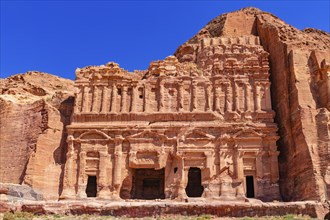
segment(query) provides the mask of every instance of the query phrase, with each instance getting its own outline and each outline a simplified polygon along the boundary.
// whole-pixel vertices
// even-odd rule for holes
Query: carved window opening
[[[174,173],[176,173],[178,169],[176,166],[174,169]]]
[[[122,89],[120,88],[117,89],[117,93],[120,97],[122,93]]]
[[[252,176],[246,176],[246,194],[247,198],[253,198],[255,197],[254,186],[254,177]]]
[[[186,189],[186,193],[188,197],[201,197],[204,190],[204,188],[201,184],[201,168],[191,167],[188,172],[188,183]]]
[[[144,199],[148,200],[157,199],[163,199],[165,198],[164,189],[164,182],[165,174],[164,169],[159,170],[149,169],[135,169],[133,173],[132,186],[132,190],[131,195],[133,199]]]
[[[143,97],[144,90],[143,92],[143,88],[139,88],[138,90],[139,94],[139,98],[142,99],[143,99],[144,95]]]
[[[86,191],[87,197],[96,197],[97,193],[97,180],[96,176],[88,176],[87,184],[86,189]]]

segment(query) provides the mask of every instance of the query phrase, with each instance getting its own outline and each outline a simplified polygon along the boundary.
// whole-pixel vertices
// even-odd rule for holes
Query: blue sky
[[[313,27],[330,32],[329,15],[330,1],[296,1],[285,0],[267,1],[263,0],[249,1],[158,1],[31,1],[7,1],[1,0],[1,59],[0,68],[1,78],[31,70],[37,70],[57,75],[66,78],[74,79],[75,69],[79,67],[104,64],[110,61],[115,61],[122,67],[131,71],[135,69],[146,69],[149,65],[150,61],[162,59],[174,53],[176,48],[198,32],[205,24],[218,15],[250,6],[257,7],[262,10],[270,12],[290,24],[300,29],[307,27]]]

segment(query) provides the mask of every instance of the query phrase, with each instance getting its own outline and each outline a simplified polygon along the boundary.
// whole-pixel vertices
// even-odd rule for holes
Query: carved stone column
[[[262,179],[264,174],[263,171],[263,158],[264,152],[262,151],[257,153],[256,162],[256,177]]]
[[[89,100],[89,94],[90,88],[87,86],[84,87],[83,96],[83,112],[85,113],[89,113],[91,108],[90,109]]]
[[[251,110],[251,87],[249,83],[246,83],[244,88],[245,90],[245,110],[246,112],[250,112]]]
[[[239,99],[240,93],[239,82],[234,82],[234,111],[239,111]]]
[[[79,88],[79,91],[76,93],[75,98],[74,112],[76,113],[80,113],[82,110],[82,105],[83,89],[80,85],[78,88]]]
[[[105,199],[110,197],[110,191],[108,183],[108,178],[107,171],[109,162],[108,153],[106,150],[98,152],[100,156],[99,161],[99,171],[98,182],[98,186],[100,189],[100,190],[97,195],[98,198],[103,198]]]
[[[92,109],[93,114],[94,113],[98,113],[100,110],[100,90],[99,86],[95,85],[94,87],[93,94]]]
[[[208,178],[212,177],[215,173],[214,164],[214,152],[212,151],[205,151],[204,153],[206,157],[206,163],[205,168],[208,169],[209,169],[209,174],[210,176]]]
[[[279,177],[278,162],[278,158],[279,152],[277,151],[271,151],[269,152],[270,166],[270,171],[271,181],[272,183],[276,183],[278,181]]]
[[[145,84],[144,87],[144,112],[148,112],[150,111],[149,104],[149,94],[151,91],[149,86]]]
[[[164,95],[165,91],[164,84],[162,83],[160,83],[159,96],[159,101],[158,106],[159,104],[159,110],[160,112],[164,112]]]
[[[116,84],[114,82],[112,85],[112,91],[111,106],[111,111],[112,113],[116,113],[117,111],[117,93],[118,93]]]
[[[110,97],[110,90],[108,86],[107,85],[103,87],[103,92],[102,103],[102,107],[101,112],[104,113],[108,113],[110,108],[110,103],[109,105]]]
[[[114,195],[115,198],[119,198],[120,189],[122,182],[121,176],[122,170],[122,138],[117,138],[116,136],[115,141],[115,150],[114,155],[115,159],[114,170],[113,182],[114,192],[113,191]]]
[[[264,107],[268,110],[271,110],[272,109],[271,102],[270,87],[270,82],[265,82],[263,85],[263,89],[265,97],[265,102],[266,106]],[[261,98],[262,100],[262,97]]]
[[[79,155],[79,165],[78,182],[78,188],[77,197],[80,198],[85,198],[87,197],[86,192],[85,193],[87,183],[86,180],[85,176],[86,158],[86,153],[85,151],[81,151]]]
[[[260,112],[261,110],[261,93],[260,95],[261,91],[260,91],[261,89],[260,84],[261,83],[257,82],[255,84],[255,95],[254,99],[255,109],[256,112]]]
[[[197,111],[197,91],[198,87],[197,86],[197,82],[195,82],[193,81],[191,85],[192,87],[192,91],[191,98],[192,102],[191,102],[192,104],[192,108],[191,106],[192,111]]]
[[[212,96],[211,97],[212,89],[212,85],[210,84],[206,84],[205,87],[205,97],[206,95],[205,99],[206,103],[205,110],[208,111],[212,111],[212,104],[211,100]]]
[[[232,94],[232,90],[230,82],[226,83],[225,84],[225,108],[226,112],[231,112],[232,110],[232,100],[233,102]]]
[[[121,112],[127,112],[127,88],[128,87],[124,86],[122,88],[122,101],[121,108]]]
[[[131,112],[135,113],[137,110],[137,100],[138,92],[138,88],[137,86],[133,86],[132,91],[132,97],[131,108]]]
[[[179,84],[178,89],[178,111],[182,112],[183,110],[184,112],[184,86],[183,84]]]
[[[243,182],[244,178],[244,167],[243,158],[244,152],[240,150],[238,150],[236,156],[236,170],[237,178],[238,180],[242,180]]]
[[[63,186],[63,190],[60,198],[63,199],[74,199],[75,197],[76,172],[74,161],[74,146],[73,137],[74,136],[70,135],[67,140],[68,147],[68,151],[66,155],[66,162],[64,170]]]
[[[216,86],[214,89],[214,110],[220,112],[220,97],[221,85],[220,83],[220,87]]]
[[[181,179],[178,188],[178,199],[183,199],[187,198],[186,192],[185,190],[187,183],[187,177],[188,173],[186,169],[185,170],[184,162],[184,158],[181,156],[179,159],[179,164],[178,162],[179,170],[181,173]]]

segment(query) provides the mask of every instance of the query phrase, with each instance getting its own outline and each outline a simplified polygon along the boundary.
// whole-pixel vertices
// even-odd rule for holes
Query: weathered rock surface
[[[181,62],[193,62],[202,64],[199,45],[199,41],[209,41],[213,38],[223,36],[229,37],[247,35],[258,35],[264,49],[269,53],[272,107],[276,114],[276,121],[279,127],[280,140],[278,142],[279,151],[280,183],[281,193],[284,200],[306,200],[310,199],[325,200],[330,198],[330,138],[330,121],[329,117],[330,103],[330,71],[329,67],[330,57],[330,37],[329,33],[309,28],[301,31],[287,24],[273,15],[254,8],[246,8],[239,11],[222,15],[211,21],[195,36],[178,48],[175,54]]]
[[[115,202],[110,203],[103,201],[70,201],[48,202],[35,201],[15,202],[3,205],[2,212],[9,211],[19,211],[30,212],[36,214],[43,214],[50,215],[54,214],[69,215],[74,215],[89,214],[94,215],[121,216],[133,218],[150,217],[156,217],[174,215],[192,216],[207,215],[211,215],[219,217],[224,217],[228,216],[235,217],[243,217],[247,216],[252,217],[256,216],[260,217],[265,216],[281,216],[289,214],[304,215],[319,219],[323,219],[328,212],[328,206],[321,203],[311,201],[301,202],[275,203],[249,202],[216,202],[196,201],[187,203],[183,202],[170,201],[136,202]]]
[[[212,45],[212,40],[219,38],[238,41],[226,43],[240,45],[242,40],[260,39],[260,44],[269,55],[272,107],[276,114],[275,120],[278,125],[280,138],[277,144],[279,152],[280,187],[283,200],[288,201],[311,200],[329,200],[330,194],[330,37],[328,33],[310,28],[301,31],[287,24],[271,14],[252,8],[248,8],[238,11],[222,15],[214,19],[192,38],[176,50],[175,55],[180,63],[175,64],[178,68],[191,69],[198,76],[200,71],[206,73],[217,68],[213,49],[206,53],[202,45]],[[38,72],[29,72],[21,75],[16,75],[0,81],[0,182],[21,184],[25,183],[42,193],[45,199],[57,199],[62,190],[62,180],[66,151],[66,133],[65,126],[70,123],[70,117],[73,107],[73,81]],[[240,206],[232,212],[224,212],[231,207],[213,208],[203,208],[188,204],[180,209],[176,207],[171,210],[199,210],[203,213],[222,215],[242,216],[262,213],[266,215],[292,213],[304,213],[316,217],[315,210],[308,205],[294,205],[285,203],[278,205],[249,206],[246,210]],[[21,205],[5,205],[9,209],[46,213],[53,213],[47,209],[63,210],[70,213],[115,213],[112,208],[108,211],[83,202],[75,205],[74,202],[55,204],[37,203]],[[162,75],[157,68],[167,62],[172,63],[176,60],[171,57],[166,60],[152,63],[150,70],[136,73],[137,79],[147,73]],[[256,36],[260,38],[244,37],[242,36]],[[2,187],[0,192],[7,192]],[[67,210],[67,206],[74,207]],[[119,213],[127,208],[123,207]],[[252,65],[255,60],[250,60]],[[165,103],[166,107],[171,104]],[[282,210],[292,210],[287,212]]]
[[[24,200],[31,200],[38,201],[43,200],[43,195],[39,192],[38,192],[31,187],[27,185],[16,184],[6,183],[1,183],[0,186],[0,192],[1,200],[13,201]]]
[[[61,171],[65,158],[65,125],[69,123],[70,116],[73,103],[73,81],[40,72],[27,72],[29,73],[16,75],[0,81],[1,88],[0,93],[0,115],[1,119],[0,142],[0,181],[4,183],[14,183],[18,184],[25,183],[40,191],[44,194],[46,199],[57,198],[60,189]]]

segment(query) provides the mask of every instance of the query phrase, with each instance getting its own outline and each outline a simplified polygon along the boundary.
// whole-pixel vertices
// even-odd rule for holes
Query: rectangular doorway
[[[132,191],[131,195],[133,199],[144,199],[148,200],[157,199],[163,199],[165,198],[164,191],[164,179],[165,174],[164,169],[157,170],[151,169],[134,169],[133,173],[132,184]]]
[[[87,197],[96,197],[97,193],[97,180],[96,176],[88,176],[87,184],[86,189],[86,193]]]
[[[253,198],[255,197],[254,186],[254,177],[252,176],[246,176],[246,197],[249,198]]]

